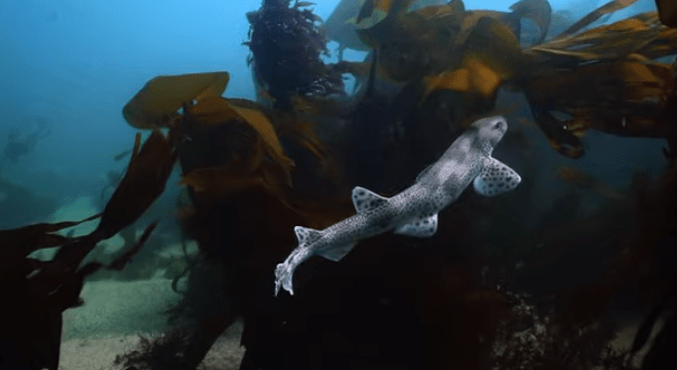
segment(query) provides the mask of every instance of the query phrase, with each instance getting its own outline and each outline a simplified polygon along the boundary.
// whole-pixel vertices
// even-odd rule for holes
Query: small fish
[[[276,267],[275,296],[281,287],[293,294],[292,280],[294,271],[298,265],[314,255],[318,255],[333,261],[340,261],[361,240],[393,230],[397,234],[421,238],[431,237],[437,230],[438,212],[457,200],[466,187],[472,182],[476,193],[487,196],[494,196],[514,189],[521,181],[520,176],[513,170],[490,155],[507,130],[507,122],[501,115],[477,120],[449,147],[438,161],[429,166],[419,174],[414,184],[391,198],[383,197],[361,187],[355,187],[351,195],[357,214],[322,230],[317,230],[299,226],[294,228],[299,244],[290,254],[285,261]]]
[[[129,149],[117,154],[113,157],[114,161],[119,161],[131,154],[132,150],[133,149]]]
[[[312,6],[316,5],[316,3],[304,1],[297,1],[294,6],[295,9]]]

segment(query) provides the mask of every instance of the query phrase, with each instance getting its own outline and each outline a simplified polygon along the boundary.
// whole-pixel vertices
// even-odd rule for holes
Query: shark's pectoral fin
[[[326,250],[318,253],[318,255],[325,258],[335,262],[339,261],[352,250],[357,243],[351,243],[334,247],[331,249]]]
[[[436,233],[438,222],[438,216],[439,215],[435,214],[429,217],[422,218],[412,223],[406,224],[396,229],[395,229],[394,233],[404,235],[421,238],[426,238],[430,237]]]
[[[494,158],[489,158],[487,164],[479,176],[474,179],[473,186],[476,192],[485,196],[492,196],[501,194],[514,189],[521,181],[521,177],[511,168]]]
[[[367,189],[358,186],[353,189],[352,193],[352,197],[353,203],[357,213],[361,213],[377,207],[387,202],[388,198],[383,197]]]

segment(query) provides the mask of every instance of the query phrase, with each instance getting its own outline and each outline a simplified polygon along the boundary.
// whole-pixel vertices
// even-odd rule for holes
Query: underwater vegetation
[[[325,36],[319,31],[316,23],[321,20],[308,9],[303,9],[312,3],[295,1],[293,6],[289,7],[291,0],[265,0],[259,10],[247,14],[248,21],[253,25],[250,29],[248,45],[252,53],[252,57],[248,62],[253,64],[255,81],[260,85],[257,89],[263,89],[273,98],[275,107],[281,109],[288,109],[291,105],[290,94],[325,96],[344,94],[343,81],[340,74],[328,67],[321,59],[321,54],[328,55]]]
[[[675,3],[668,0],[656,0],[656,4],[658,9],[659,16],[662,23],[668,26],[673,27],[677,26],[677,6]]]
[[[675,63],[677,40],[672,3],[658,1],[660,13],[644,13],[611,24],[591,27],[593,20],[632,4],[633,0],[613,0],[550,37],[551,8],[546,0],[521,0],[507,12],[467,10],[461,0],[409,8],[413,0],[367,0],[358,5],[345,1],[331,38],[345,46],[373,50],[366,61],[325,64],[319,56],[326,51],[326,40],[308,2],[265,1],[259,10],[249,14],[251,61],[260,99],[255,101],[223,97],[230,75],[222,71],[152,78],[121,110],[131,126],[152,132],[143,145],[137,135],[128,168],[100,216],[98,228],[88,236],[68,237],[54,233],[78,222],[34,225],[0,232],[0,283],[10,313],[3,316],[0,348],[16,369],[57,368],[62,311],[78,304],[84,277],[100,269],[120,269],[137,253],[156,224],[149,225],[142,237],[112,263],[79,264],[101,242],[135,222],[162,192],[176,160],[191,201],[180,210],[183,229],[199,244],[200,254],[190,263],[184,300],[171,314],[183,327],[156,339],[143,340],[140,347],[116,359],[128,369],[196,368],[216,339],[240,317],[245,324],[241,344],[247,349],[239,369],[653,369],[674,367],[676,324],[674,303],[677,259],[677,193]],[[441,211],[435,236],[420,239],[386,233],[366,239],[338,263],[311,257],[294,273],[294,296],[274,294],[274,269],[296,246],[294,226],[322,229],[355,214],[349,193],[356,185],[390,197],[406,187],[478,118],[504,114],[510,126],[496,152],[523,178],[519,188],[491,200],[463,191],[453,205]],[[567,159],[588,155],[581,138],[589,129],[617,136],[665,138],[665,172],[655,181],[638,172],[626,188],[617,188],[571,163],[553,168],[526,132],[533,126],[542,133],[554,152]],[[541,205],[534,198],[546,173],[554,173],[565,190],[547,193],[553,202]],[[36,249],[61,246],[53,260],[44,262],[26,257]],[[613,342],[620,328],[639,322],[628,344]],[[359,85],[354,95],[343,91],[342,74],[354,74]],[[499,99],[504,90],[524,95],[524,107]],[[523,42],[522,18],[534,23],[529,44]]]
[[[82,261],[97,243],[113,236],[137,219],[163,190],[176,158],[172,136],[167,137],[155,130],[142,145],[138,134],[127,171],[103,212],[81,221],[37,224],[15,229],[0,231],[2,245],[0,269],[2,289],[5,295],[2,323],[3,330],[0,340],[2,365],[14,369],[58,369],[62,319],[61,315],[64,310],[83,304],[79,297],[85,277],[100,269],[121,270],[138,251],[155,227],[155,223],[150,224],[138,240],[108,265],[93,262],[80,266]],[[88,235],[77,237],[63,236],[55,232],[99,218],[98,227]],[[51,261],[42,261],[28,256],[37,249],[61,247]]]

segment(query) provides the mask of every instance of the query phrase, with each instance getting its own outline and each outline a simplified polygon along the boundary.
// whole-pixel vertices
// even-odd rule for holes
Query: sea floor
[[[161,313],[180,297],[170,289],[171,280],[163,279],[153,279],[144,281],[126,282],[98,281],[86,283],[81,295],[85,302],[83,306],[65,311],[59,370],[123,370],[122,366],[114,366],[115,357],[133,349],[140,339],[139,333],[147,338],[160,333],[169,328],[166,322],[167,315]],[[199,370],[221,370],[238,369],[245,349],[239,345],[242,325],[239,321],[226,331],[213,346],[201,364]]]
[[[162,278],[162,271],[158,271],[154,278],[142,280],[128,281],[104,280],[87,281],[80,295],[84,302],[82,306],[66,310],[63,314],[63,328],[59,370],[123,370],[122,366],[114,366],[115,357],[135,348],[140,340],[140,334],[147,338],[160,334],[169,329],[167,322],[168,315],[163,313],[178,302],[182,296],[171,290],[171,279]],[[198,369],[203,370],[218,370],[238,369],[245,349],[239,345],[243,325],[239,321],[222,335],[209,352]],[[80,197],[65,204],[52,215],[49,222],[72,221],[86,218],[96,213],[90,198]],[[106,241],[106,251],[119,251],[125,242],[118,235]],[[96,222],[88,222],[75,227],[75,235],[83,235],[92,231],[96,226]],[[46,250],[35,253],[37,258],[51,259],[56,250]],[[180,246],[167,246],[160,254],[182,253]]]

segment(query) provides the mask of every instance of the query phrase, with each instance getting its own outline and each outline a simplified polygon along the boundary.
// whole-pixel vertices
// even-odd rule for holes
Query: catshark
[[[294,229],[299,244],[283,262],[276,267],[275,296],[283,288],[293,295],[292,277],[297,266],[312,256],[317,255],[333,261],[339,261],[361,240],[393,230],[397,234],[420,238],[431,237],[437,230],[438,212],[457,200],[466,187],[472,182],[475,191],[484,196],[494,196],[514,189],[521,181],[520,176],[509,167],[491,156],[494,148],[507,130],[507,122],[502,116],[496,116],[477,120],[446,150],[439,160],[429,166],[418,175],[414,184],[392,197],[386,198],[359,186],[352,190],[352,200],[357,214],[321,230],[297,226]]]

